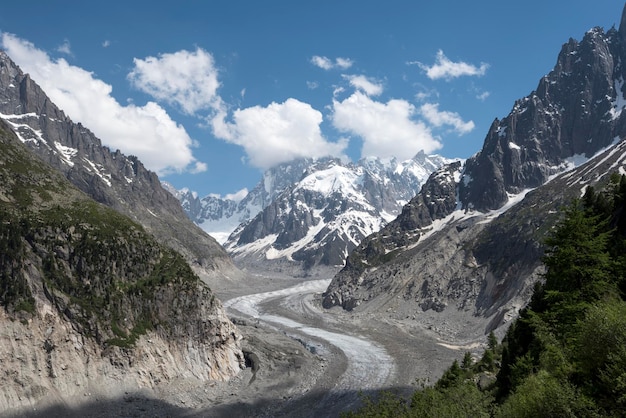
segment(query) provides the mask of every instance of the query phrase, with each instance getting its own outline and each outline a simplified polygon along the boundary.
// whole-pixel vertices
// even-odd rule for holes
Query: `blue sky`
[[[0,46],[23,68],[74,121],[82,122],[111,148],[139,156],[145,165],[178,188],[187,187],[202,196],[211,193],[226,195],[256,185],[264,168],[299,157],[333,155],[355,160],[368,155],[406,159],[420,151],[465,159],[480,149],[492,120],[506,116],[516,100],[531,92],[554,65],[561,46],[571,37],[578,40],[593,26],[618,27],[624,3],[615,0],[525,1],[516,2],[492,1],[302,1],[105,1],[37,1],[4,3],[0,17]]]

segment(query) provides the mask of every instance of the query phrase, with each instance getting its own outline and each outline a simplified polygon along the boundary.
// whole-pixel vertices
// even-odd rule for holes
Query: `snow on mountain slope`
[[[209,195],[202,198],[188,189],[177,190],[168,184],[163,184],[181,203],[188,216],[204,230],[225,246],[235,258],[244,263],[282,264],[287,263],[306,270],[316,265],[341,266],[350,250],[360,243],[364,237],[379,230],[399,214],[403,205],[413,198],[431,173],[438,168],[453,161],[436,155],[427,155],[420,151],[413,159],[399,162],[395,159],[365,158],[355,163],[345,162],[335,158],[302,159],[283,164],[266,171],[261,180],[250,192],[242,191],[236,195],[224,197]]]
[[[255,217],[235,230],[224,246],[242,266],[255,266],[261,264],[266,268],[273,265],[308,272],[316,266],[326,266],[336,269],[342,267],[349,252],[359,244],[363,238],[379,230],[398,215],[403,205],[417,193],[432,170],[451,161],[438,156],[427,156],[420,152],[414,159],[398,163],[395,159],[383,160],[369,157],[356,163],[344,163],[337,159],[319,159],[310,165],[300,180],[285,190]]]

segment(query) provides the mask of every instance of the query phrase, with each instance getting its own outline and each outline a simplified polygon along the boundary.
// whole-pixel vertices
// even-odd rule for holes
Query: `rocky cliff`
[[[0,410],[32,405],[41,400],[52,402],[93,390],[152,387],[181,378],[191,378],[202,381],[227,379],[245,365],[239,343],[241,338],[210,289],[198,277],[179,253],[159,243],[136,222],[93,200],[70,184],[63,176],[31,153],[12,131],[16,126],[0,121],[0,358],[3,376],[0,383]]]
[[[5,53],[0,51],[0,118],[6,121],[22,142],[26,145],[45,162],[61,172],[78,188],[96,200],[128,216],[139,223],[162,243],[180,252],[199,272],[213,276],[236,273],[228,255],[216,242],[188,219],[176,198],[163,189],[156,174],[147,170],[136,157],[123,155],[119,150],[112,151],[102,145],[100,140],[84,126],[72,122],[46,95],[30,76],[22,72]]]
[[[482,150],[468,160],[464,166],[450,165],[433,174],[416,197],[404,207],[401,215],[378,233],[369,237],[348,257],[346,266],[335,278],[324,295],[324,307],[341,306],[347,309],[378,309],[391,307],[414,317],[426,311],[466,312],[479,320],[485,329],[494,328],[526,303],[534,282],[540,278],[543,240],[558,215],[558,208],[574,197],[580,197],[586,186],[607,181],[610,172],[624,172],[624,145],[620,140],[626,136],[626,122],[622,64],[626,59],[626,25],[622,24],[619,30],[594,28],[587,32],[581,42],[571,40],[563,46],[554,69],[539,81],[538,88],[527,97],[516,102],[508,116],[501,120],[496,119],[487,134]],[[588,160],[605,148],[609,150],[572,171],[576,161]]]

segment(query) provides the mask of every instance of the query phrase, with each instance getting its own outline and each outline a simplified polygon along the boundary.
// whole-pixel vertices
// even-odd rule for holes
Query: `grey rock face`
[[[590,157],[626,133],[625,117],[622,113],[624,90],[624,69],[622,63],[626,57],[626,50],[619,31],[612,29],[606,33],[600,28],[594,28],[586,33],[581,42],[571,39],[563,46],[554,69],[540,80],[537,89],[528,96],[516,102],[512,110],[506,118],[494,121],[487,134],[482,150],[467,161],[464,178],[459,191],[463,207],[484,211],[500,208],[507,200],[507,193],[517,194],[523,190],[540,186],[552,175],[562,170],[566,159],[576,155]]]
[[[0,349],[3,366],[11,376],[0,381],[0,410],[23,406],[32,407],[36,401],[63,402],[65,397],[81,394],[88,388],[116,391],[122,388],[154,387],[160,384],[169,384],[177,379],[225,380],[237,373],[244,364],[240,343],[241,337],[210,289],[192,270],[181,255],[157,242],[142,226],[108,207],[97,203],[75,187],[61,173],[42,161],[17,139],[7,122],[0,120]]]
[[[74,185],[97,201],[115,209],[140,223],[161,242],[179,251],[196,267],[210,273],[217,273],[221,268],[234,269],[227,254],[213,239],[188,220],[177,199],[163,189],[156,174],[146,169],[136,157],[123,155],[119,150],[112,151],[102,145],[100,140],[84,126],[74,123],[52,102],[35,82],[18,68],[4,52],[0,52],[0,113],[24,143],[44,161],[62,172]]]

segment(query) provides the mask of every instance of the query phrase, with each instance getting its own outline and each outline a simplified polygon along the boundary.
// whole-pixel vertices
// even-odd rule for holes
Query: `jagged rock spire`
[[[620,21],[619,28],[619,36],[622,41],[622,42],[626,42],[626,3],[624,3],[624,8],[622,11],[622,20]]]

